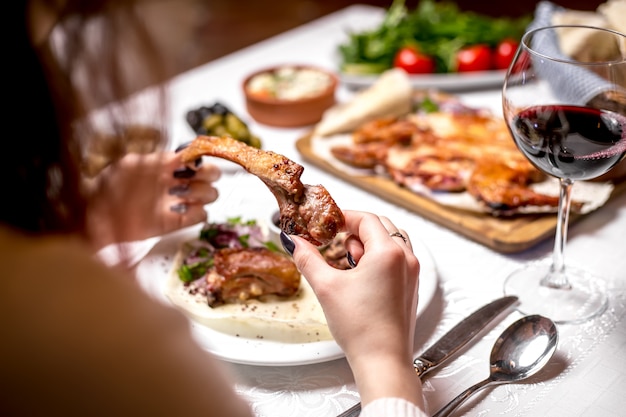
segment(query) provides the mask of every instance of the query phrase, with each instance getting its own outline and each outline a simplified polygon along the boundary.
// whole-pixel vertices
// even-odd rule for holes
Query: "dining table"
[[[384,9],[356,4],[177,75],[166,83],[170,106],[171,148],[193,139],[196,134],[187,123],[186,115],[190,110],[220,102],[245,121],[252,132],[261,138],[263,148],[282,154],[303,166],[303,183],[324,185],[342,209],[369,211],[388,218],[410,235],[421,263],[420,294],[414,349],[415,357],[474,310],[503,295],[503,283],[508,274],[521,265],[551,256],[554,241],[548,237],[521,251],[502,252],[342,179],[307,160],[297,148],[297,141],[308,134],[313,126],[281,128],[257,123],[247,112],[241,84],[247,75],[260,69],[286,64],[309,64],[339,72],[338,46],[346,41],[351,33],[373,27],[383,19]],[[559,340],[556,353],[542,370],[526,381],[485,389],[462,405],[454,414],[458,416],[548,416],[552,417],[623,416],[626,409],[626,225],[626,192],[614,194],[601,208],[576,219],[571,225],[566,250],[566,262],[580,265],[593,272],[608,290],[608,307],[601,315],[579,324],[558,324]],[[209,353],[217,356],[232,373],[236,391],[248,401],[257,417],[334,417],[360,401],[349,365],[336,346],[307,346],[303,343],[283,343],[274,349],[249,341],[216,335],[218,348],[208,348]],[[490,351],[498,335],[510,324],[526,314],[512,308],[483,329],[478,337],[445,364],[425,377],[422,382],[427,414],[433,414],[463,390],[488,376]],[[216,183],[220,195],[217,201],[206,206],[209,220],[236,216],[268,219],[277,208],[276,201],[261,182],[240,167],[227,161],[215,160],[223,175]],[[466,104],[487,108],[500,116],[502,79],[483,84],[460,86],[454,93]],[[338,103],[350,100],[359,90],[341,81],[336,94]],[[149,89],[137,95],[149,95]]]

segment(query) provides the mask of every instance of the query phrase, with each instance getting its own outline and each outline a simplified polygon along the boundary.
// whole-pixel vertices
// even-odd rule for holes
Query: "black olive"
[[[218,102],[216,102],[212,107],[212,113],[221,115],[223,116],[229,113],[231,113],[229,109],[225,106],[222,104]]]
[[[199,112],[195,110],[192,110],[186,113],[186,120],[192,129],[196,132],[201,128],[202,128],[202,123],[204,119],[199,113]]]
[[[228,135],[249,145],[257,148],[261,148],[261,140],[257,137],[251,134],[246,124],[240,119],[227,107],[220,102],[216,102],[210,106],[204,105],[187,112],[186,119],[189,125],[197,135],[213,135],[217,136]]]
[[[214,106],[203,106],[199,108],[199,110],[204,118],[210,116],[215,113],[213,107]]]

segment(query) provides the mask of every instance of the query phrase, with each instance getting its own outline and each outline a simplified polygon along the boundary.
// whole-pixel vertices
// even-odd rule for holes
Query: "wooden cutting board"
[[[369,177],[355,176],[340,170],[314,153],[311,146],[311,136],[307,135],[299,139],[296,143],[296,147],[305,160],[343,180],[370,192],[390,202],[402,207],[501,253],[513,253],[525,250],[546,239],[554,236],[556,229],[556,214],[526,214],[508,218],[500,218],[487,214],[476,213],[444,206],[398,185],[389,179],[373,176]],[[613,191],[613,196],[626,190],[626,181],[622,181]],[[583,215],[571,214],[570,222],[575,221]]]

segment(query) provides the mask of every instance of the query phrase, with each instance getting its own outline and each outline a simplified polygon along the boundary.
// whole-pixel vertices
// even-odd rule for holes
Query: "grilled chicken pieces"
[[[230,137],[198,136],[188,147],[181,152],[181,157],[184,163],[190,164],[202,155],[214,156],[234,162],[259,178],[270,190],[278,201],[280,216],[280,227],[285,233],[299,236],[318,246],[329,243],[344,226],[345,220],[341,211],[326,189],[320,185],[306,185],[301,182],[300,177],[305,168],[286,157],[271,151],[265,151],[247,145]]]
[[[459,192],[466,191],[495,215],[514,214],[517,209],[528,206],[558,206],[558,198],[533,191],[530,184],[544,180],[544,175],[530,164],[517,149],[510,137],[503,120],[493,118],[468,109],[463,112],[451,113],[438,112],[425,115],[409,115],[404,118],[375,120],[365,124],[353,132],[353,142],[351,146],[337,146],[331,149],[333,156],[346,164],[359,168],[383,168],[393,181],[410,189],[418,189],[424,187],[437,192]]]

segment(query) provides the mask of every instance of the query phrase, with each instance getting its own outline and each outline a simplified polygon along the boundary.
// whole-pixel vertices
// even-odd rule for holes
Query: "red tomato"
[[[415,47],[408,46],[400,49],[395,55],[393,63],[394,67],[400,68],[411,74],[422,74],[433,73],[435,70],[435,62],[432,58],[422,53]]]
[[[518,47],[518,42],[514,40],[510,39],[503,39],[497,46],[494,53],[494,69],[507,69],[511,63],[515,55],[516,51]]]
[[[492,52],[488,45],[480,44],[464,47],[456,53],[456,70],[459,72],[484,71],[492,69]]]

